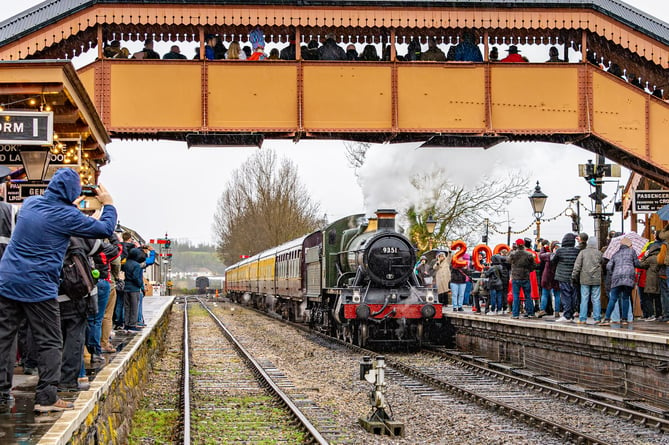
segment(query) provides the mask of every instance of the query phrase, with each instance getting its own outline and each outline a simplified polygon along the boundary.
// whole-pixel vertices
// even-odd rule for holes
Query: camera
[[[96,196],[97,194],[97,185],[83,185],[82,188],[81,195],[84,196]]]

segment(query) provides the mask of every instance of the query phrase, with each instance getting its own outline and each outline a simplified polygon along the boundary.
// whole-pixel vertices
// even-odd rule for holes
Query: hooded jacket
[[[566,233],[562,240],[561,246],[552,256],[550,260],[551,266],[555,272],[555,280],[559,282],[565,282],[570,283],[575,262],[580,250],[575,245],[575,240],[576,236],[572,233]]]
[[[633,249],[625,245],[621,245],[618,251],[613,254],[607,265],[607,271],[611,276],[611,288],[622,286],[634,287],[636,276],[635,267],[640,267],[639,261]]]
[[[597,286],[601,286],[601,279],[602,275],[601,271],[602,257],[602,253],[598,248],[597,239],[593,237],[587,240],[586,247],[580,251],[575,262],[572,274],[572,281],[578,281],[581,285]]]
[[[140,292],[144,287],[143,274],[143,270],[141,263],[145,261],[146,257],[142,249],[138,248],[132,248],[129,253],[125,264],[123,264],[122,269],[125,274],[125,279],[124,292]]]
[[[644,292],[648,294],[660,294],[660,269],[664,268],[658,264],[658,255],[661,249],[662,243],[655,242],[650,245],[640,261],[640,267],[643,269],[647,269],[645,279]]]
[[[484,272],[485,277],[489,279],[488,283],[490,288],[501,291],[508,287],[508,275],[503,264],[505,262],[505,258],[500,255],[493,255],[491,260],[492,264],[490,268]]]
[[[24,302],[39,302],[57,298],[63,260],[71,235],[86,238],[105,238],[113,235],[117,220],[117,212],[113,205],[105,205],[99,221],[79,211],[72,202],[81,195],[80,179],[78,174],[70,168],[62,168],[56,172],[43,195],[27,198],[19,214],[11,240],[0,262],[0,295],[13,300]]]

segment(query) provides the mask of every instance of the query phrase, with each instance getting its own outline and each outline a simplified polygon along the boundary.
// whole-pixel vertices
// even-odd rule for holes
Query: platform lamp
[[[425,222],[426,231],[428,232],[429,236],[428,250],[432,250],[432,248],[433,236],[436,228],[437,222],[433,217],[433,215],[429,215],[427,220]]]
[[[26,176],[29,182],[39,182],[43,181],[47,171],[50,159],[50,151],[48,147],[30,146],[22,146],[18,148],[24,168]]]
[[[542,192],[538,181],[537,181],[535,189],[533,193],[529,197],[530,202],[532,207],[535,219],[536,227],[536,240],[538,244],[540,237],[540,230],[541,218],[543,215],[544,209],[548,196]]]

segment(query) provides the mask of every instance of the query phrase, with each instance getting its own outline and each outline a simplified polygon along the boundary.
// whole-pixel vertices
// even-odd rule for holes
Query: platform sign
[[[19,168],[23,167],[23,165],[19,151],[19,145],[0,145],[0,165],[12,168]]]
[[[2,111],[0,114],[0,144],[35,145],[53,145],[53,112],[36,112],[14,111]]]
[[[33,196],[39,196],[43,195],[47,188],[48,184],[27,184],[5,183],[5,201],[11,204],[18,204],[23,202],[27,198]]]
[[[663,207],[669,204],[669,190],[636,190],[633,197],[632,208],[632,213],[655,213]]]

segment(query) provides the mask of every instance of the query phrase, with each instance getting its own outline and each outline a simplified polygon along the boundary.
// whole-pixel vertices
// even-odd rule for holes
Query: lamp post
[[[535,189],[533,193],[529,197],[530,202],[532,207],[535,219],[536,225],[536,238],[537,244],[540,237],[540,230],[541,218],[543,215],[545,204],[548,196],[542,192],[538,181],[537,181]]]
[[[428,248],[428,250],[432,250],[433,235],[436,228],[437,222],[433,217],[433,215],[429,215],[427,220],[425,222],[425,226],[427,231],[429,235]]]

